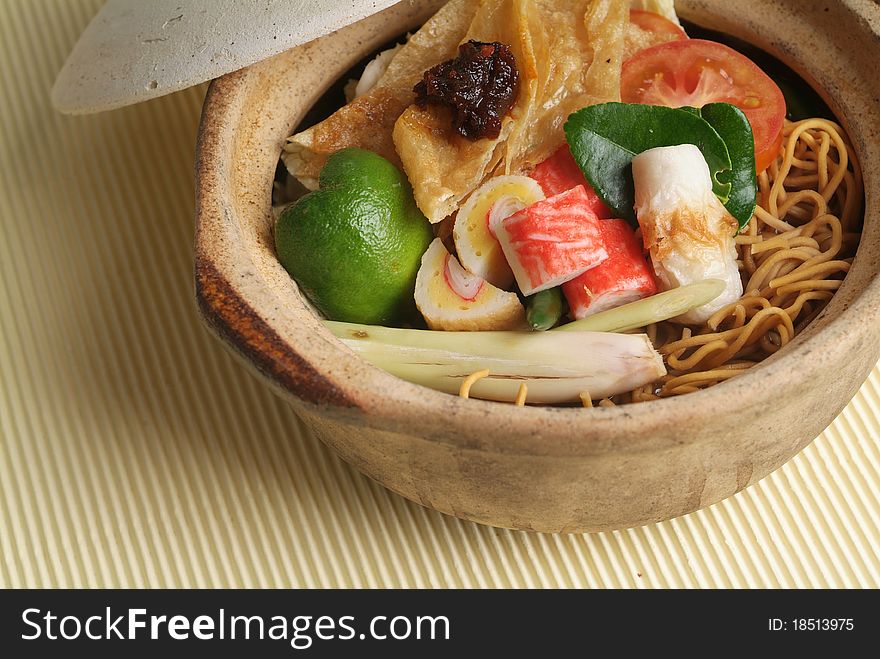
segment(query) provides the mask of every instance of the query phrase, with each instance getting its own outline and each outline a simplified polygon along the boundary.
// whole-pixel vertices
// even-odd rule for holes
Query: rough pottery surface
[[[370,51],[427,19],[443,2],[418,0],[398,5],[323,38],[214,81],[205,102],[197,156],[196,294],[205,321],[229,346],[291,402],[316,434],[350,463],[395,492],[439,511],[486,524],[535,531],[596,531],[622,528],[668,519],[717,502],[766,476],[801,450],[829,424],[853,396],[880,355],[880,334],[875,327],[880,309],[880,200],[880,176],[871,164],[880,162],[880,85],[874,71],[880,52],[880,8],[873,2],[852,0],[837,3],[698,0],[676,3],[683,18],[747,39],[788,63],[821,91],[850,134],[865,170],[866,212],[864,233],[855,262],[845,282],[821,316],[785,350],[740,377],[691,395],[615,408],[586,409],[527,407],[460,399],[401,381],[361,361],[326,331],[277,260],[272,237],[271,186],[283,142],[328,86]]]
[[[59,75],[52,92],[53,103],[60,112],[75,114],[100,112],[151,99],[210,80],[312,40],[394,4],[400,0],[367,0],[340,2],[336,0],[271,0],[259,3],[235,0],[108,0],[84,32]]]

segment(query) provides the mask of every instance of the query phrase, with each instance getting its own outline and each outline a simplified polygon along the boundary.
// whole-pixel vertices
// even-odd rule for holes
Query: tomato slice
[[[656,13],[642,10],[631,10],[629,16],[629,24],[625,39],[625,53],[632,55],[642,50],[665,42],[688,39],[687,35],[683,29],[668,19]]]
[[[750,122],[755,137],[756,168],[759,173],[767,168],[778,156],[786,110],[784,97],[778,86],[753,62],[738,52],[722,44],[704,40],[690,39],[661,44],[639,52],[624,63],[622,72],[621,95],[624,102],[680,107],[685,106],[700,107],[711,102],[727,102],[742,109]]]

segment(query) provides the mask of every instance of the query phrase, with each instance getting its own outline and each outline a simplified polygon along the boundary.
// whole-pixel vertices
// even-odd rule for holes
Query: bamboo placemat
[[[667,523],[622,532],[580,536],[531,535],[482,527],[430,512],[395,496],[345,465],[306,431],[291,410],[232,360],[199,323],[192,293],[193,148],[204,87],[108,114],[75,118],[54,114],[48,100],[51,84],[69,50],[101,0],[0,0],[0,457],[0,587],[250,587],[261,586],[470,587],[876,587],[880,586],[880,370],[876,370],[850,406],[814,444],[771,477],[717,506]]]

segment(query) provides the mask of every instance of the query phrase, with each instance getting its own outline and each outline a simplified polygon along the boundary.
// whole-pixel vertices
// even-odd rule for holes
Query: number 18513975
[[[796,618],[785,620],[777,618],[770,618],[768,621],[768,629],[771,631],[854,631],[854,619],[850,618]]]

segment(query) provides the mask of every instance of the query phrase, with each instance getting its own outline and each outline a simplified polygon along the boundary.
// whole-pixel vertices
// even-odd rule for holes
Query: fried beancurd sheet
[[[515,55],[520,76],[520,96],[505,120],[498,138],[470,141],[458,135],[453,128],[448,111],[432,106],[421,108],[413,105],[406,109],[396,123],[393,136],[396,150],[413,187],[416,201],[431,222],[439,222],[456,211],[469,194],[494,172],[517,173],[527,171],[553,153],[564,141],[563,125],[570,114],[587,105],[620,100],[620,72],[628,5],[615,0],[482,0],[464,40],[507,43]]]
[[[563,125],[569,114],[587,105],[619,100],[621,63],[629,3],[602,0],[451,0],[402,46],[372,91],[348,104],[321,123],[289,138],[282,157],[290,173],[309,189],[317,189],[319,174],[330,154],[348,147],[360,147],[378,153],[407,172],[419,207],[435,224],[455,212],[468,195],[492,174],[526,172],[554,152],[564,142]],[[519,98],[505,120],[498,139],[467,140],[455,133],[447,109],[415,106],[413,88],[427,70],[456,56],[459,44],[472,40],[509,44],[516,58],[521,82]]]
[[[282,158],[289,172],[309,189],[317,189],[320,172],[330,155],[345,148],[357,147],[373,151],[400,167],[401,162],[397,155],[392,139],[392,132],[395,122],[414,99],[413,88],[428,69],[455,56],[458,46],[469,29],[477,9],[477,4],[471,0],[451,0],[415,33],[393,58],[385,72],[368,93],[346,105],[322,122],[288,139]]]

